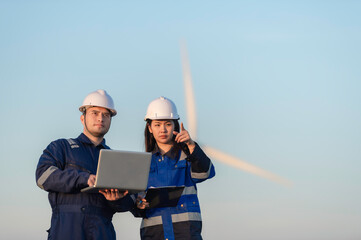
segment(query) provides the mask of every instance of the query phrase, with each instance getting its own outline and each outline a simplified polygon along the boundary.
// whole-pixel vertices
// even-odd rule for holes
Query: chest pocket
[[[183,160],[179,160],[171,169],[170,174],[171,174],[170,178],[172,183],[170,184],[176,186],[181,186],[185,185],[185,181],[187,172],[187,162],[184,158]]]
[[[96,168],[92,167],[92,161],[88,160],[93,158],[92,157],[90,153],[83,148],[79,147],[80,143],[79,143],[73,139],[67,139],[67,141],[70,147],[68,148],[67,149],[65,164],[64,169],[74,169],[80,172],[85,172],[95,174],[96,170]]]

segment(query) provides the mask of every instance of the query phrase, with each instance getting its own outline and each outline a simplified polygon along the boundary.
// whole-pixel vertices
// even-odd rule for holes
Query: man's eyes
[[[94,111],[92,111],[91,114],[95,116],[99,116],[97,115],[102,114],[103,117],[109,118],[110,117],[110,113],[102,113]]]

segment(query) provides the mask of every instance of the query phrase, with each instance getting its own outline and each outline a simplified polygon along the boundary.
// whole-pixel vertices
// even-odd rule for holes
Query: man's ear
[[[83,125],[84,125],[84,119],[85,117],[83,113],[80,117],[80,119]]]

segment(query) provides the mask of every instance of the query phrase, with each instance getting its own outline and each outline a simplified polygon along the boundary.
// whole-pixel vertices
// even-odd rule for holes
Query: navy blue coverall
[[[41,156],[36,171],[36,180],[39,187],[49,192],[48,196],[52,211],[51,228],[47,231],[49,232],[48,239],[72,239],[81,240],[85,239],[104,240],[111,240],[116,239],[114,228],[112,222],[112,217],[115,212],[123,212],[132,209],[134,205],[134,198],[128,195],[116,201],[109,201],[101,194],[95,193],[84,193],[80,192],[81,189],[88,186],[87,182],[90,174],[96,174],[99,153],[101,149],[109,149],[104,140],[97,147],[82,133],[77,139],[61,139],[51,142]]]

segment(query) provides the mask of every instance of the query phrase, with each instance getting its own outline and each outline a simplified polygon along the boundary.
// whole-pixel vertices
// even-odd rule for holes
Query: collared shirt
[[[172,146],[170,150],[162,155],[158,145],[156,144],[155,143],[155,147],[153,151],[152,150],[152,154],[158,154],[164,156],[162,157],[166,156],[170,158],[171,159],[176,159],[177,157],[177,155],[178,153],[174,151],[174,147]]]

